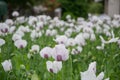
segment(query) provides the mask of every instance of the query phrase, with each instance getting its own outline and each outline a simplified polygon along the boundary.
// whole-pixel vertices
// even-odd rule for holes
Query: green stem
[[[62,80],[64,80],[64,62],[63,64],[62,75]]]
[[[73,69],[72,64],[72,55],[70,55],[70,69],[71,67],[70,72],[71,80],[72,80],[72,72],[73,71],[72,67]]]

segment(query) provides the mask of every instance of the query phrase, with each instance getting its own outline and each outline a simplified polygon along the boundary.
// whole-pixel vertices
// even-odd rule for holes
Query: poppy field
[[[80,17],[76,19],[73,18],[69,15],[66,16],[66,20],[62,20],[57,17],[51,18],[52,17],[46,15],[30,16],[29,17],[23,16],[19,16],[19,13],[15,12],[13,12],[14,19],[7,19],[3,22],[0,23],[0,76],[0,80],[120,80],[120,25],[120,15],[116,15],[112,18],[106,15],[97,16],[95,15],[89,15],[87,19]]]

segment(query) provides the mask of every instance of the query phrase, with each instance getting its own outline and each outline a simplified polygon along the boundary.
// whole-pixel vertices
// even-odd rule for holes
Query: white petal
[[[104,77],[104,72],[101,72],[97,77],[98,80],[102,80]]]

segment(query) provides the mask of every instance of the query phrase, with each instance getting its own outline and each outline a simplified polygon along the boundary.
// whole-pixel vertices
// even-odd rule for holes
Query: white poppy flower
[[[19,12],[18,11],[14,11],[12,14],[12,16],[16,17],[19,16]]]
[[[39,37],[39,34],[34,30],[33,30],[30,35],[31,39],[33,40],[38,37]]]
[[[90,70],[94,71],[95,74],[96,72],[96,62],[94,61],[93,63],[92,61],[89,65],[88,70],[89,70],[92,71]]]
[[[83,32],[83,38],[85,39],[89,39],[90,38],[90,34],[85,32],[84,34]]]
[[[14,32],[16,28],[17,27],[14,26],[10,27],[9,32],[10,34],[14,33]]]
[[[41,37],[42,36],[42,32],[40,30],[38,33],[38,37]]]
[[[112,38],[110,40],[106,41],[104,39],[102,36],[100,36],[102,43],[106,43],[107,44],[111,43],[118,42],[119,37],[116,37],[115,39],[113,31],[111,32]]]
[[[14,33],[17,34],[23,37],[25,34],[23,31],[19,30],[18,30]]]
[[[30,32],[29,26],[21,26],[23,25],[19,26],[18,30],[16,31],[28,32]]]
[[[33,16],[30,16],[28,22],[29,25],[31,26],[35,24],[36,24],[37,20],[37,18]]]
[[[71,15],[67,15],[66,18],[67,19],[71,19]]]
[[[90,36],[90,40],[93,41],[97,40],[96,39],[96,38],[95,34],[91,34]]]
[[[87,33],[85,32],[89,33],[93,33],[93,32],[92,28],[88,27],[84,27],[83,30],[83,32]]]
[[[83,46],[87,43],[86,42],[81,32],[80,34],[79,34],[75,37],[75,41],[78,45]]]
[[[83,48],[79,46],[76,48],[72,49],[71,54],[73,54],[73,55],[81,53],[83,49],[81,49]]]
[[[14,41],[22,39],[22,36],[17,34],[13,34],[12,39]]]
[[[69,56],[69,52],[68,51],[63,44],[58,44],[60,45],[56,45],[53,49],[53,52],[52,57],[57,61],[64,61],[68,60]]]
[[[57,35],[57,30],[53,29],[51,32],[52,37],[53,36]]]
[[[1,24],[0,25],[0,30],[2,33],[6,33],[9,32],[9,26],[7,24],[3,23]]]
[[[109,80],[109,78],[104,79],[107,80]]]
[[[22,17],[17,17],[16,21],[18,21],[16,22],[21,24],[25,22],[26,21],[25,18],[26,20],[25,16],[20,16]]]
[[[18,48],[25,48],[27,46],[27,42],[28,41],[24,40],[20,39],[22,40],[18,40],[14,42],[14,45]]]
[[[75,40],[73,38],[69,38],[67,41],[66,46],[75,46],[76,44]]]
[[[54,40],[59,44],[66,44],[66,43],[68,39],[65,35],[62,35],[58,37]]]
[[[53,50],[52,48],[48,47],[44,47],[40,52],[41,57],[46,58],[48,58],[52,56]]]
[[[106,44],[102,43],[101,46],[99,46],[95,47],[99,50],[103,50],[105,45]]]
[[[48,61],[46,62],[47,68],[47,70],[50,72],[54,73],[58,73],[62,68],[62,62],[60,61],[56,61],[50,62],[52,61]]]
[[[5,23],[10,26],[12,26],[14,23],[12,19],[6,19]]]
[[[33,45],[30,50],[30,51],[35,52],[39,52],[40,48],[39,45]]]
[[[5,72],[8,71],[10,71],[12,69],[12,65],[11,60],[5,60],[5,61],[1,63],[3,67]]]
[[[36,24],[40,31],[44,26],[43,22],[39,22]]]
[[[81,72],[81,80],[103,80],[104,76],[104,73],[102,71],[97,77],[96,74],[96,62],[93,62],[89,64],[89,67],[87,71],[83,72]],[[108,78],[104,80],[109,80],[109,78]]]
[[[0,47],[5,44],[5,40],[0,38]]]
[[[104,77],[104,72],[102,72],[97,76],[97,80],[102,80]]]
[[[45,36],[46,35],[47,36],[51,36],[52,31],[49,29],[47,29],[46,32]]]

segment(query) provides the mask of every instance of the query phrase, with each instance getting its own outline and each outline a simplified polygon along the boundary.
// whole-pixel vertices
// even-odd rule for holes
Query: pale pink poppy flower
[[[44,47],[40,52],[41,57],[44,58],[48,58],[52,56],[53,50],[52,48],[48,47]]]
[[[62,62],[60,61],[52,61],[54,62],[50,61],[47,61],[46,63],[47,67],[47,70],[50,72],[54,73],[58,73],[62,68]]]
[[[10,71],[12,69],[12,65],[11,60],[5,60],[5,61],[1,63],[5,72],[8,71]]]
[[[69,56],[69,52],[63,44],[58,44],[60,45],[56,45],[53,49],[53,52],[52,57],[57,61],[64,61],[68,60]]]
[[[25,40],[20,39],[20,40],[15,41],[14,44],[18,49],[23,48],[25,48],[27,45],[27,41]]]

